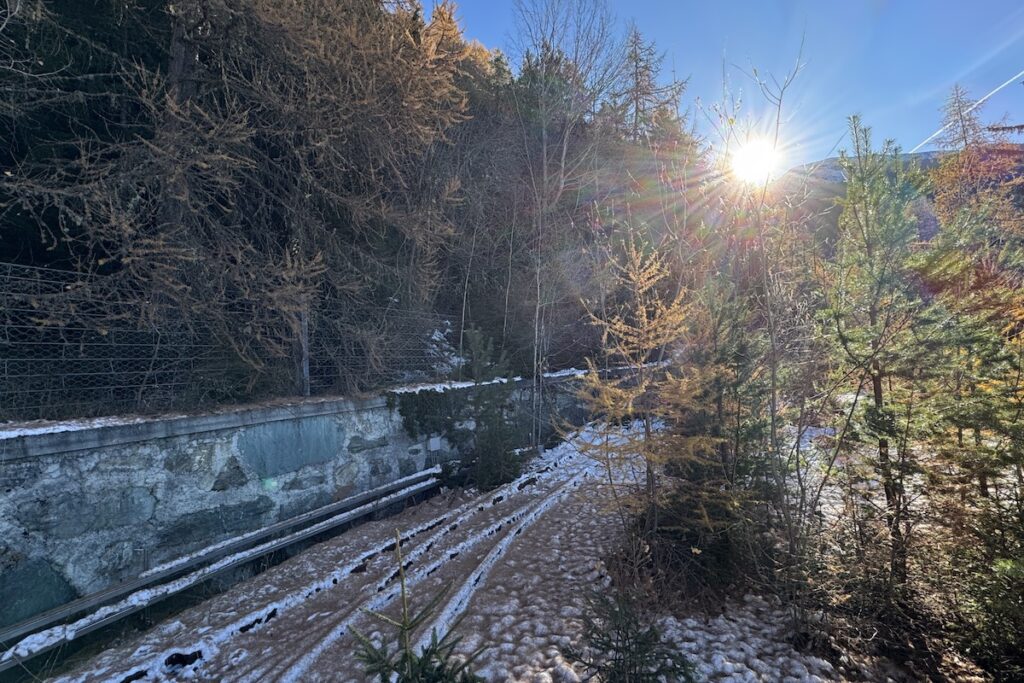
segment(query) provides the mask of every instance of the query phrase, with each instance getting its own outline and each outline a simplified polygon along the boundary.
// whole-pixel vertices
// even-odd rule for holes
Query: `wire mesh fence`
[[[240,348],[239,339],[245,340],[244,320],[229,340],[200,316],[163,308],[140,291],[125,291],[124,284],[109,278],[10,264],[0,264],[0,420],[29,420],[197,409],[215,405],[298,395],[339,393],[440,377],[450,369],[454,351],[450,343],[457,338],[454,319],[436,313],[384,308],[353,315],[340,302],[325,296],[309,301],[308,324],[300,331],[283,328],[272,342]]]

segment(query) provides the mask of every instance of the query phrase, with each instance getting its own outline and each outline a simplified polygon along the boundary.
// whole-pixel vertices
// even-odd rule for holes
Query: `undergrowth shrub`
[[[961,546],[952,553],[951,572],[962,586],[962,594],[955,602],[955,631],[964,652],[990,672],[998,672],[997,680],[1024,681],[1024,516],[1015,523],[1006,519],[997,519],[994,513],[981,514],[975,529],[976,536],[962,541]]]
[[[397,405],[407,433],[414,439],[437,434],[443,436],[461,455],[461,467],[445,480],[452,485],[474,485],[483,490],[489,490],[515,479],[521,472],[523,459],[515,450],[521,436],[514,427],[512,398],[514,388],[505,354],[495,352],[493,342],[476,329],[468,329],[465,334],[467,343],[467,362],[465,367],[474,383],[464,394],[431,390],[398,394]]]
[[[658,524],[649,536],[651,580],[660,585],[663,591],[677,592],[689,598],[715,599],[747,583],[760,573],[756,557],[757,548],[750,536],[750,528],[741,516],[739,503],[714,488],[710,493],[698,482],[680,482],[667,491],[657,508]],[[638,522],[638,531],[652,526],[641,518]]]
[[[770,585],[773,578],[770,568],[772,553],[771,545],[761,533],[741,492],[730,493],[712,478],[698,478],[693,481],[666,477],[662,494],[654,506],[642,509],[629,518],[621,546],[607,561],[616,585],[643,590],[665,605],[673,601],[718,605],[722,599],[754,586]]]

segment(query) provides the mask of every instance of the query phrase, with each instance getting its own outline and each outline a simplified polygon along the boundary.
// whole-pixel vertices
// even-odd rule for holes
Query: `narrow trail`
[[[592,476],[592,465],[568,442],[549,452],[518,480],[485,494],[449,493],[430,500],[387,519],[371,522],[311,548],[264,573],[183,612],[124,643],[114,646],[56,680],[65,681],[110,681],[182,679],[255,681],[360,680],[351,627],[373,633],[378,626],[364,611],[397,608],[399,584],[394,552],[396,529],[400,533],[407,583],[414,601],[426,600],[447,586],[452,587],[436,624],[441,629],[457,618],[520,537]]]
[[[520,479],[487,493],[448,492],[383,520],[369,522],[308,549],[281,564],[110,648],[88,661],[81,662],[55,680],[79,683],[178,680],[367,683],[357,658],[353,627],[377,641],[392,636],[366,609],[397,617],[400,606],[399,576],[395,558],[396,529],[413,609],[448,589],[432,619],[416,636],[422,643],[436,627],[440,632],[454,626],[462,656],[484,647],[473,669],[493,683],[579,683],[587,677],[567,653],[584,649],[580,639],[585,593],[610,584],[602,562],[619,543],[620,526],[606,505],[600,470],[570,440],[541,456]],[[720,615],[667,615],[659,621],[663,634],[695,663],[701,681],[839,681],[828,662],[794,651],[787,641],[785,611],[779,606],[751,596],[743,603],[726,605]]]

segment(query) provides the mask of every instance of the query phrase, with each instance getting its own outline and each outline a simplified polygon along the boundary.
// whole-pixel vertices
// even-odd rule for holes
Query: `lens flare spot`
[[[729,163],[733,176],[744,182],[757,185],[765,184],[776,175],[780,161],[779,155],[775,147],[769,140],[762,138],[751,138],[734,149],[730,156]]]

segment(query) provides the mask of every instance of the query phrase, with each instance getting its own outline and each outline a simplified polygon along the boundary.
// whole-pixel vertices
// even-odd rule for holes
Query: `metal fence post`
[[[308,397],[311,393],[310,383],[309,332],[308,320],[309,321],[308,307],[304,307],[300,315],[300,351],[301,355],[299,384],[302,396]]]

